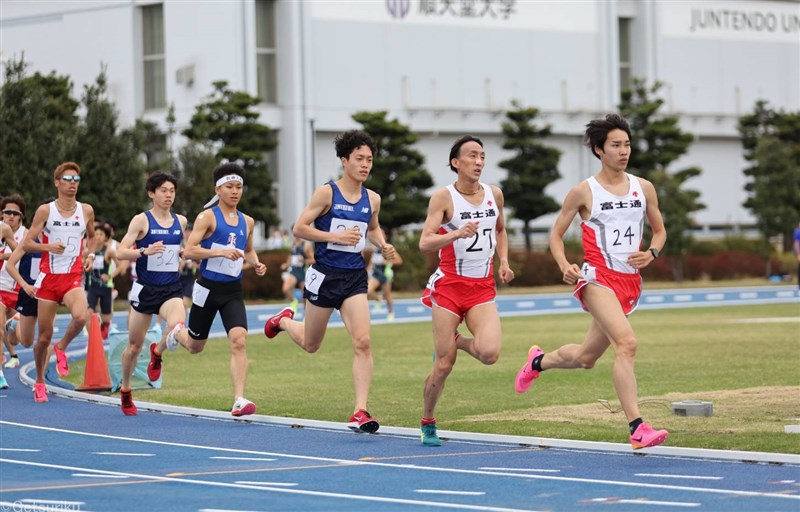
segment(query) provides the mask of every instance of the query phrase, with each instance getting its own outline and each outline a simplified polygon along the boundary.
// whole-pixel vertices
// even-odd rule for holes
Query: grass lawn
[[[794,453],[800,453],[800,435],[784,434],[784,425],[800,422],[800,304],[762,305],[638,311],[631,318],[640,341],[636,367],[642,416],[655,427],[671,430],[670,446]],[[586,313],[503,318],[503,351],[498,363],[487,368],[462,352],[435,413],[441,429],[627,443],[625,418],[619,407],[611,379],[612,352],[607,353],[592,370],[546,371],[527,394],[519,395],[513,391],[513,378],[526,357],[528,347],[535,342],[547,351],[569,342],[580,342],[591,319]],[[350,340],[343,328],[330,329],[320,351],[309,356],[282,334],[271,341],[257,334],[248,338],[249,374],[246,396],[257,404],[261,414],[345,422],[350,415],[353,401]],[[423,380],[431,368],[432,341],[429,322],[372,326],[375,371],[368,408],[385,425],[414,427],[421,416]],[[164,388],[135,392],[136,399],[228,411],[233,401],[227,340],[211,340],[203,353],[193,356],[181,350],[164,355]],[[682,417],[671,414],[670,402],[690,399],[712,401],[715,413],[710,417]],[[76,360],[70,381],[81,383],[83,364]]]

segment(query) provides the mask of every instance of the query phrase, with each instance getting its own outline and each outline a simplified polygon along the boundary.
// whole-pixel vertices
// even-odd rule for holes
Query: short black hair
[[[595,147],[604,147],[609,132],[616,129],[620,129],[627,133],[628,137],[631,138],[631,132],[628,121],[618,114],[609,114],[603,119],[596,119],[589,122],[586,126],[583,142],[592,152],[596,158],[600,159],[600,157],[595,151]]]
[[[146,190],[149,192],[153,192],[160,187],[163,183],[167,182],[171,182],[174,186],[177,192],[178,183],[176,177],[170,174],[163,172],[159,171],[155,171],[149,175],[146,181]]]
[[[108,227],[110,231],[114,234],[117,232],[118,228],[116,222],[110,219],[105,219],[107,220],[102,221],[103,226]]]
[[[353,151],[364,145],[368,146],[372,153],[373,157],[377,154],[377,145],[373,138],[366,132],[362,130],[350,130],[342,133],[335,138],[334,143],[337,157],[349,158]]]
[[[466,143],[472,141],[477,142],[483,148],[483,142],[478,138],[474,136],[470,135],[465,135],[455,141],[451,148],[449,157],[448,161],[448,165],[452,171],[457,173],[457,169],[452,165],[452,160],[459,157],[461,147]]]
[[[212,176],[215,184],[222,177],[229,175],[235,174],[240,176],[244,180],[246,176],[246,172],[242,166],[234,162],[228,162],[218,165],[214,170]]]

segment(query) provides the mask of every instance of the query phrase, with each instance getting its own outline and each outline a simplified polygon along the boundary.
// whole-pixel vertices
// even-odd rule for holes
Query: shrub
[[[512,287],[524,287],[563,284],[562,273],[552,256],[549,252],[528,252],[524,250],[509,250],[509,264],[515,275],[515,279],[508,285]],[[582,260],[582,254],[567,254],[568,259],[579,264]],[[496,257],[495,266],[499,263]]]
[[[423,289],[429,277],[435,271],[438,261],[437,253],[425,254],[420,251],[419,246],[420,232],[412,232],[395,237],[391,242],[404,261],[402,265],[395,268],[394,279],[392,285],[393,290],[416,291]]]
[[[281,270],[280,266],[287,260],[288,254],[288,250],[282,250],[268,251],[259,253],[259,260],[267,266],[267,271],[265,275],[261,277],[257,276],[254,269],[248,267],[244,271],[242,281],[243,292],[245,300],[273,300],[282,298],[281,288],[282,286]]]

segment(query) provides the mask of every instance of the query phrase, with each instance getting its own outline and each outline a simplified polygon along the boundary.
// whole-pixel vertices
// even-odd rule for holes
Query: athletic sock
[[[631,435],[635,432],[639,425],[643,423],[643,421],[641,417],[640,417],[629,423],[629,426]]]
[[[544,354],[542,354],[533,359],[532,364],[531,363],[532,370],[541,372],[542,371],[541,364]]]
[[[436,419],[434,418],[422,418],[420,424],[423,425],[433,424],[436,423]]]

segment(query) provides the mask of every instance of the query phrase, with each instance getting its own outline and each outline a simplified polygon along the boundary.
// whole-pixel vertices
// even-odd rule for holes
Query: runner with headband
[[[199,277],[193,288],[192,302],[187,328],[183,323],[179,323],[167,334],[166,347],[173,351],[180,343],[193,354],[204,350],[215,315],[219,312],[230,342],[231,354],[230,366],[235,400],[231,413],[234,417],[256,413],[256,405],[244,397],[248,365],[246,346],[248,325],[241,283],[244,263],[248,263],[254,268],[257,275],[262,277],[266,272],[266,266],[260,262],[253,246],[254,219],[238,210],[237,206],[244,192],[245,169],[235,163],[226,163],[217,167],[213,172],[216,196],[204,206],[211,208],[200,213],[193,224],[193,229],[187,241],[184,257],[200,262]]]

